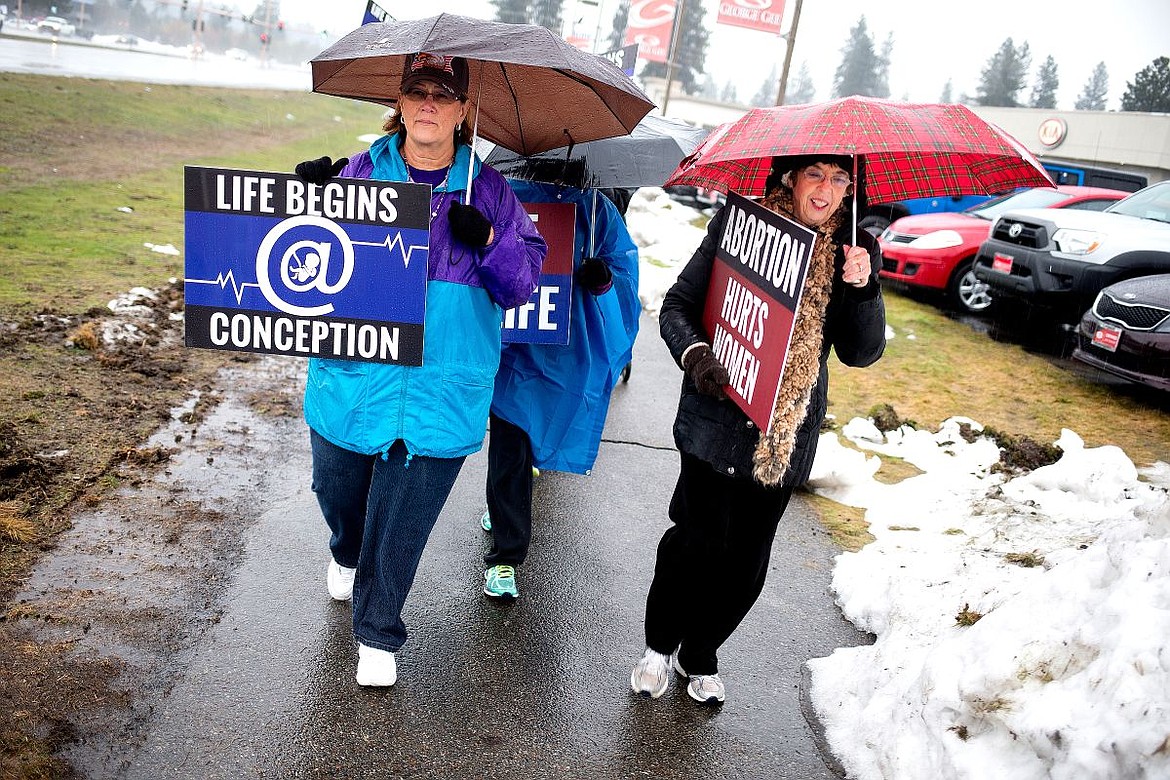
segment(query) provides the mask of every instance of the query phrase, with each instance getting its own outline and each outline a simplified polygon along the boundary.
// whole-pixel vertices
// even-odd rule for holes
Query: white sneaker
[[[680,676],[689,679],[687,690],[689,696],[694,700],[702,704],[722,704],[725,700],[725,686],[718,674],[708,675],[688,675],[679,663],[677,657],[674,660],[674,667]]]
[[[331,558],[327,568],[327,586],[329,594],[335,601],[351,601],[356,569],[342,566]]]
[[[662,654],[647,648],[643,656],[635,665],[632,671],[630,681],[632,690],[636,693],[647,695],[654,699],[660,698],[669,686],[671,675],[671,656]]]
[[[396,681],[396,662],[394,653],[363,645],[359,643],[358,648],[359,661],[357,666],[356,679],[359,686],[386,687],[393,686]]]

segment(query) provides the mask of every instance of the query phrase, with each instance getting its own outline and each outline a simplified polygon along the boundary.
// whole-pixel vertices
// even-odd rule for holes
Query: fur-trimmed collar
[[[788,468],[795,443],[796,435],[807,414],[812,391],[819,376],[825,316],[833,285],[835,244],[832,237],[849,213],[844,205],[816,230],[817,236],[803,290],[798,303],[794,327],[769,430],[762,431],[753,457],[753,477],[759,483],[769,486],[779,485]],[[761,201],[761,205],[794,221],[792,191],[785,187],[777,187]]]

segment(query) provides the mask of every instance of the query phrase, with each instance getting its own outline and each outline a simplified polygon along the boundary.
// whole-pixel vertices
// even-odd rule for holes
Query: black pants
[[[678,650],[678,662],[688,674],[715,674],[718,670],[717,653],[757,600],[765,583],[775,531],[792,495],[791,487],[765,487],[748,477],[733,477],[718,472],[706,462],[681,452],[680,475],[668,510],[673,526],[664,533],[658,547],[654,577],[647,598],[645,629],[647,647],[666,655]]]
[[[486,487],[486,500],[492,523],[493,546],[483,558],[488,566],[504,564],[518,566],[525,561],[531,539],[532,523],[533,459],[529,437],[524,430],[491,413],[489,420],[488,469]]]

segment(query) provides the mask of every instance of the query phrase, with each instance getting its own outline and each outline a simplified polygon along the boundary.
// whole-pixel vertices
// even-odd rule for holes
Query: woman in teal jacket
[[[331,532],[327,585],[333,599],[352,600],[354,634],[358,644],[358,685],[393,686],[397,673],[394,654],[408,638],[401,612],[426,543],[466,456],[481,448],[500,354],[502,312],[527,300],[536,284],[547,246],[501,175],[473,159],[466,129],[468,72],[464,59],[422,53],[407,56],[398,113],[386,123],[387,134],[351,160],[322,158],[297,165],[297,174],[317,184],[336,176],[430,183],[433,189],[422,365],[417,367],[320,359],[310,360],[303,407],[313,451],[313,489]],[[470,204],[463,204],[469,186],[472,193]]]

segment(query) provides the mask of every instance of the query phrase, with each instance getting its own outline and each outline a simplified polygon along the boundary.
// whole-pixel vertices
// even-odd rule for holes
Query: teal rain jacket
[[[384,453],[401,438],[410,456],[461,457],[482,447],[501,345],[502,312],[527,300],[535,287],[547,248],[542,237],[500,173],[476,160],[471,202],[494,224],[493,243],[474,252],[453,241],[446,215],[451,203],[465,195],[471,150],[463,144],[457,151],[447,186],[433,191],[430,242],[424,323],[423,365],[415,367],[379,363],[310,358],[304,400],[304,417],[309,426],[335,445],[362,454]],[[404,181],[408,177],[395,136],[382,136],[368,151],[354,155],[339,176]]]

